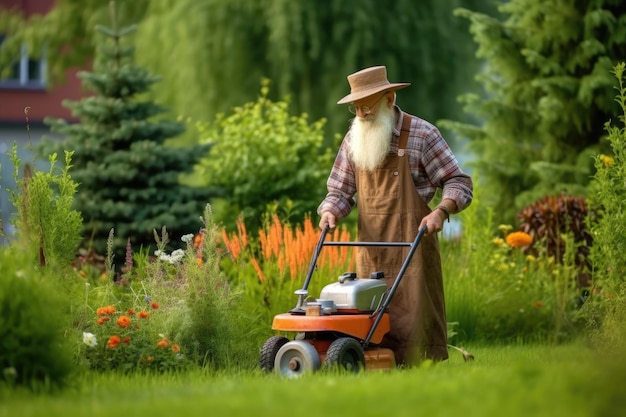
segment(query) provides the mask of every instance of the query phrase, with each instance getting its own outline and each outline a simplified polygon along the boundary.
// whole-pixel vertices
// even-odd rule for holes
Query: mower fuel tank
[[[339,277],[338,282],[326,285],[322,290],[320,294],[320,299],[329,300],[333,300],[338,311],[343,310],[355,310],[359,312],[369,312],[373,311],[379,306],[384,295],[387,290],[387,285],[383,280],[372,278],[357,278],[355,273],[346,273]]]

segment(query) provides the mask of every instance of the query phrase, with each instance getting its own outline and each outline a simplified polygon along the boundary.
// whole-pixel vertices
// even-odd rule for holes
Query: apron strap
[[[411,120],[411,116],[404,112],[402,114],[403,120],[399,139],[398,150],[402,149],[402,150],[406,149],[408,141],[408,137],[410,132]]]

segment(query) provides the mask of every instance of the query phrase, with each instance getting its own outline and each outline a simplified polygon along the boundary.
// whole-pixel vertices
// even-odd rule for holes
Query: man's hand
[[[319,223],[319,227],[323,230],[327,225],[331,231],[332,230],[335,229],[336,225],[336,218],[334,214],[329,211],[328,211],[321,213],[321,218]]]
[[[419,228],[420,229],[425,226],[427,227],[426,235],[436,233],[443,229],[443,224],[447,217],[446,213],[442,210],[436,209],[422,219]]]
[[[419,228],[420,230],[426,226],[428,231],[424,234],[437,233],[443,229],[443,223],[447,220],[449,221],[450,214],[457,212],[457,206],[454,200],[446,198],[430,213],[422,219]]]

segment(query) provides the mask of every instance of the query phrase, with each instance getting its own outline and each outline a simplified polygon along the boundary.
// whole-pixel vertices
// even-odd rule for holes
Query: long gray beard
[[[356,117],[352,123],[350,133],[351,140],[350,145],[350,154],[355,166],[359,169],[367,171],[372,171],[382,163],[384,159],[390,151],[392,132],[395,124],[395,114],[393,108],[389,108],[383,103],[375,115],[372,119]]]

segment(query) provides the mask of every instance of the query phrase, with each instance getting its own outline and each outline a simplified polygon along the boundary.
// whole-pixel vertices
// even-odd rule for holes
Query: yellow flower
[[[504,244],[504,240],[501,238],[494,238],[491,242],[497,246],[500,246]]]
[[[527,261],[532,263],[536,261],[536,257],[532,255],[528,255],[526,258]]]
[[[523,247],[532,244],[533,240],[532,236],[524,232],[519,231],[517,232],[512,232],[506,236],[506,240],[507,244],[515,248]]]
[[[600,159],[603,163],[605,167],[609,167],[613,165],[614,164],[614,160],[613,157],[607,155],[601,154],[599,157]]]
[[[510,225],[508,225],[502,224],[498,226],[498,228],[501,232],[505,234],[509,232],[513,227]]]

